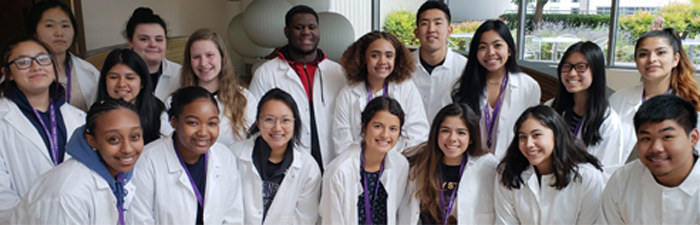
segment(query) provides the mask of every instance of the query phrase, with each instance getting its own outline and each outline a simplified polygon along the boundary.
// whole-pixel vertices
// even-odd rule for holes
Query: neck
[[[188,149],[183,145],[179,139],[180,138],[176,138],[175,145],[176,143],[178,153],[182,158],[185,163],[189,164],[193,164],[197,163],[201,155],[196,153],[195,152]]]
[[[656,81],[652,81],[645,79],[643,81],[643,86],[645,95],[645,99],[649,99],[655,96],[664,94],[668,89],[669,89],[671,80],[671,76],[670,75],[663,78],[661,79]]]
[[[377,151],[373,151],[365,148],[364,153],[365,161],[365,165],[364,170],[367,172],[376,172],[380,170],[382,161],[385,159],[386,153],[381,152]]]
[[[281,162],[284,158],[287,146],[288,145],[286,145],[275,148],[271,148],[270,156],[268,157],[268,161],[269,161],[276,164]]]
[[[112,177],[116,179],[115,180],[117,179],[117,175],[121,172],[117,170],[106,164],[105,165],[105,166]]]
[[[369,88],[372,93],[375,93],[383,89],[385,81],[384,79],[378,79],[367,76],[367,84]]]
[[[315,61],[315,60],[317,57],[318,51],[312,51],[314,52],[306,55],[303,55],[296,53],[290,49],[289,51],[289,55],[290,55],[292,61],[303,63],[307,63]]]
[[[439,50],[431,52],[428,51],[423,48],[419,49],[420,58],[426,62],[430,65],[436,65],[441,62],[446,58],[447,50],[447,48],[440,48]]]
[[[585,115],[586,110],[586,106],[587,94],[584,90],[580,92],[576,93],[573,94],[574,99],[574,103],[573,110],[576,114],[581,116]]]
[[[216,77],[218,78],[212,80],[208,82],[204,82],[200,80],[198,80],[198,86],[203,88],[207,90],[211,93],[213,93],[219,90],[219,84],[220,76]]]
[[[148,62],[146,63],[150,74],[152,74],[157,72],[161,69],[160,68],[162,61],[160,62]]]
[[[502,69],[504,70],[499,70],[492,72],[488,72],[486,77],[487,81],[487,84],[496,84],[500,85],[507,73],[505,72],[505,68]]]
[[[463,155],[458,157],[450,158],[444,157],[442,161],[443,164],[450,166],[457,166],[461,165]],[[465,152],[464,154],[466,154]]]
[[[56,61],[55,64],[57,69],[57,73],[59,78],[62,78],[66,76],[65,70],[66,56],[66,52],[61,52],[63,53],[51,53],[53,54]]]
[[[48,90],[48,87],[45,92],[38,94],[31,94],[24,92],[23,92],[25,95],[30,105],[35,109],[42,112],[46,112],[48,110],[50,101]]]

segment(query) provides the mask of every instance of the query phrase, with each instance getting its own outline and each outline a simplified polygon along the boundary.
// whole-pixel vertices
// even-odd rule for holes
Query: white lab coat
[[[12,210],[18,203],[21,197],[29,190],[30,186],[37,178],[50,169],[54,168],[54,164],[40,134],[32,124],[24,115],[13,101],[3,97],[0,100],[0,131],[0,221],[5,221],[9,217]],[[67,104],[63,104],[59,109],[62,114],[66,128],[67,136],[66,142],[70,139],[75,129],[84,124],[85,120],[85,113],[71,105]],[[66,153],[63,160],[68,160],[70,156]]]
[[[601,201],[603,213],[601,219],[608,224],[700,224],[700,166],[695,165],[685,180],[678,187],[667,187],[657,183],[654,177],[650,172],[637,158],[616,171],[608,182],[603,192]]]
[[[138,191],[130,209],[133,220],[136,224],[195,224],[198,202],[186,172],[179,161],[173,145],[172,136],[167,136],[152,142],[145,146],[141,156],[135,166],[132,180]],[[203,219],[205,224],[244,224],[243,198],[241,188],[242,181],[239,174],[235,157],[226,146],[216,143],[209,150],[209,159],[207,169],[206,190],[203,195],[204,206]]]
[[[496,178],[496,190],[494,194],[494,203],[496,214],[496,224],[593,224],[598,221],[600,214],[600,197],[605,184],[603,173],[590,164],[578,164],[581,181],[574,181],[572,173],[570,183],[564,188],[559,190],[551,186],[556,180],[553,174],[542,175],[540,185],[533,166],[529,166],[526,170],[522,172],[521,177],[524,182],[519,189],[509,189],[500,183],[501,175]]]
[[[97,95],[97,90],[100,73],[93,65],[86,61],[76,56],[69,53],[71,61],[71,76],[77,78],[71,82],[79,82],[80,90],[82,94],[86,104],[86,108],[82,108],[82,106],[76,106],[82,110],[87,111],[92,104],[96,101]]]
[[[599,129],[602,140],[597,145],[589,146],[587,148],[587,152],[595,156],[599,159],[603,166],[606,177],[611,176],[614,171],[625,163],[626,157],[623,159],[623,145],[622,126],[620,120],[620,118],[610,105],[606,111],[608,115],[604,120]],[[554,99],[550,99],[544,104],[551,107]],[[582,141],[582,130],[575,137]]]
[[[314,109],[310,109],[309,101],[304,87],[296,72],[292,69],[287,61],[278,57],[265,63],[256,70],[249,87],[250,91],[260,99],[268,91],[276,87],[288,92],[295,100],[301,116],[302,123],[301,136],[301,148],[310,153],[311,151],[311,133],[310,110],[314,110],[323,165],[328,165],[336,156],[332,141],[332,134],[331,129],[336,97],[341,89],[347,84],[344,74],[340,65],[329,59],[325,59],[318,64],[318,68],[315,72],[313,84],[313,105]]]
[[[360,158],[362,149],[359,144],[353,144],[329,164],[324,174],[323,179],[321,202],[319,206],[319,213],[322,219],[321,224],[358,224],[358,211],[357,203],[359,196],[365,192],[361,180],[361,172]],[[387,224],[397,224],[398,217],[401,217],[400,212],[401,201],[403,200],[407,183],[409,166],[407,159],[397,151],[389,151],[385,157],[384,171],[380,179],[388,195],[386,204],[387,208]]]
[[[39,177],[22,199],[15,212],[16,220],[12,223],[21,224],[114,224],[119,221],[119,213],[116,207],[117,201],[109,185],[105,179],[84,164],[74,159],[70,159]],[[124,208],[127,210],[136,192],[136,187],[129,181],[124,187],[128,193],[124,199]],[[128,209],[125,214],[129,213]]]
[[[225,105],[215,96],[218,105],[220,122],[219,125],[219,135],[216,142],[223,144],[224,146],[228,146],[238,141],[244,140],[246,136],[246,133],[241,133],[242,137],[241,139],[235,138],[230,119],[224,113]],[[251,92],[244,88],[240,87],[247,101],[245,111],[245,127],[249,128],[255,123],[258,100]],[[163,136],[171,135],[174,130],[170,122],[167,112],[171,105],[172,97],[169,95],[165,102],[166,104],[166,110],[161,116],[161,127],[160,131]]]
[[[358,143],[362,140],[361,131],[361,114],[369,101],[365,82],[357,84],[346,86],[341,91],[336,99],[336,108],[333,123],[333,140],[337,155],[347,148],[353,143]],[[420,95],[414,83],[409,81],[405,81],[401,83],[389,82],[387,95],[398,101],[405,114],[405,122],[402,128],[402,137],[394,148],[400,152],[402,152],[404,148],[417,145],[427,140],[430,128],[428,121],[426,119],[423,105],[420,101]],[[373,96],[382,96],[383,90],[373,94]]]
[[[494,134],[496,135],[495,150],[495,155],[499,160],[504,157],[508,147],[512,141],[515,135],[513,130],[516,121],[524,111],[528,108],[539,104],[540,100],[541,92],[539,84],[531,77],[527,74],[521,73],[512,74],[507,72],[508,82],[506,86],[499,115],[496,124],[497,126]],[[483,118],[483,110],[488,103],[488,93],[484,93],[481,102],[481,110]],[[452,102],[451,95],[442,100],[448,104]]]
[[[455,80],[461,77],[467,63],[467,58],[460,54],[448,49],[445,56],[444,63],[434,68],[434,69],[430,75],[420,62],[420,49],[413,52],[412,55],[416,63],[416,71],[412,74],[412,79],[420,93],[428,123],[431,124],[435,116],[446,104],[441,100],[444,98],[451,98],[451,91]]]
[[[456,216],[458,224],[494,224],[495,215],[493,202],[494,198],[494,179],[497,175],[496,170],[498,163],[497,159],[491,154],[484,155],[475,157],[469,156],[459,183],[457,197],[455,201],[453,211]],[[415,181],[410,181],[404,199],[401,216],[399,217],[398,224],[419,224],[420,220],[420,200],[416,198],[415,191]],[[449,202],[449,197],[444,200]]]
[[[154,91],[156,97],[162,101],[166,99],[175,91],[180,87],[180,81],[181,65],[174,62],[168,60],[164,58],[161,64],[162,66],[162,73]]]
[[[230,147],[234,154],[238,154],[238,167],[244,181],[242,185],[244,195],[245,217],[246,224],[315,224],[318,218],[318,204],[320,199],[322,178],[318,165],[311,155],[296,148],[294,150],[292,163],[287,170],[273,201],[270,206],[263,223],[263,201],[262,180],[260,175],[252,160],[253,149],[258,135],[249,139],[237,142]]]

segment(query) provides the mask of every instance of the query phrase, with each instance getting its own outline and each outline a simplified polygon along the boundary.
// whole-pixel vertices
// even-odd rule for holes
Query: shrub
[[[415,36],[413,32],[415,28],[416,19],[415,14],[407,9],[399,9],[391,12],[386,18],[384,26],[384,31],[391,33],[393,35],[406,46],[419,46],[419,41]]]
[[[590,27],[609,26],[610,19],[610,15],[586,14],[543,14],[543,22],[556,23],[562,22],[565,26],[576,27],[586,26]],[[509,25],[511,29],[517,29],[519,23],[518,22],[517,13],[510,13],[499,16],[506,21],[509,21],[508,25]],[[526,30],[531,31],[533,30],[532,24],[533,18],[533,14],[527,14],[526,17]]]
[[[627,16],[620,16],[619,21],[620,30],[630,31],[633,39],[636,39],[650,30],[653,21],[655,17],[660,16],[665,19],[664,27],[673,28],[681,33],[688,32],[688,37],[693,38],[700,32],[700,7],[696,6],[692,6],[686,3],[673,2],[661,8],[657,14],[653,14],[648,11],[637,11],[635,14]]]

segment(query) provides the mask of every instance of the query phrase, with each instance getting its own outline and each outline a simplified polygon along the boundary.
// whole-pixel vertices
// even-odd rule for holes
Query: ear
[[[88,134],[85,134],[85,138],[89,145],[94,149],[96,149],[95,147],[97,144],[95,139],[92,135]]]
[[[170,124],[172,128],[176,131],[177,131],[177,118],[175,116],[171,116],[170,119]]]
[[[1,74],[5,76],[5,79],[7,79],[11,81],[14,79],[10,74],[10,72],[9,67],[5,66],[6,67],[2,67],[0,73]]]
[[[447,37],[448,39],[451,35],[453,31],[453,28],[450,22],[448,25],[447,33]]]
[[[679,63],[680,59],[680,53],[675,53],[674,56],[673,67],[677,67]]]
[[[413,31],[414,36],[417,40],[418,39],[418,35],[419,37],[418,32],[418,28],[416,27]]]
[[[133,44],[133,40],[132,38],[128,38],[127,41],[127,42],[129,46],[129,48],[133,50],[134,46]]]
[[[689,135],[689,138],[691,142],[692,146],[696,146],[697,142],[698,144],[698,140],[700,137],[700,133],[697,128],[692,129]]]
[[[287,39],[289,38],[288,29],[285,25],[285,27],[283,29],[284,34]]]

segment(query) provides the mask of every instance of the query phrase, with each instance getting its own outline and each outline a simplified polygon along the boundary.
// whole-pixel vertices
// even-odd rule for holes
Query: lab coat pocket
[[[291,216],[281,216],[281,220],[279,224],[286,224],[291,225],[295,223],[295,217]]]
[[[495,219],[495,215],[492,211],[491,213],[480,213],[476,214],[473,222],[475,222],[472,224],[494,224]]]

